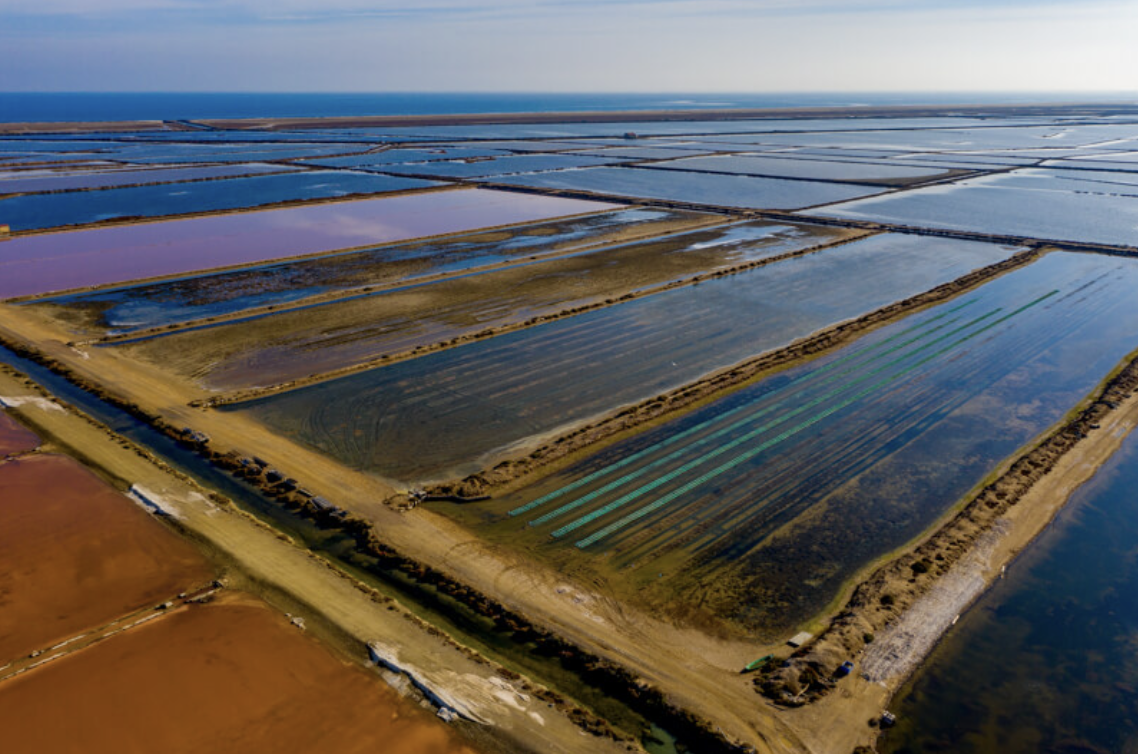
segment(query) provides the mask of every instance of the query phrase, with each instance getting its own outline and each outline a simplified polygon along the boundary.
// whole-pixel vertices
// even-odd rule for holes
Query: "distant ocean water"
[[[980,104],[1071,101],[1134,102],[1135,94],[1009,93],[903,93],[649,94],[415,93],[27,93],[0,93],[0,122],[34,122],[160,120],[227,118],[411,115],[610,110],[639,110],[853,106]]]

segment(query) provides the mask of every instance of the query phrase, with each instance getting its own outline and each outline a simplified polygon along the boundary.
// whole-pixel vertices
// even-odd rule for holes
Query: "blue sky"
[[[1133,91],[1138,88],[1138,1],[1030,2],[1023,0],[868,0],[656,0],[496,0],[423,0],[399,3],[363,0],[0,0],[0,91],[707,91]]]

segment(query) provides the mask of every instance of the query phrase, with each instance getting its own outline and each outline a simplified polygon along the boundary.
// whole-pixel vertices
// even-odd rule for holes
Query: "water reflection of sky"
[[[12,238],[0,244],[0,297],[11,297],[219,267],[480,228],[489,225],[503,225],[614,208],[610,204],[560,198],[480,190],[462,190],[196,218]]]

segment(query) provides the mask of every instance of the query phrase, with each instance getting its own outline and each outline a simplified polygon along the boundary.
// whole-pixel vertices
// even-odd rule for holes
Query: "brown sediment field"
[[[7,751],[97,754],[101,752],[228,753],[259,751],[328,752],[385,752],[389,754],[474,754],[445,724],[400,698],[373,673],[344,664],[265,605],[243,595],[231,595],[207,605],[193,605],[52,662],[0,684],[0,737]]]
[[[39,444],[39,438],[32,432],[23,427],[4,411],[0,409],[0,457],[10,454],[35,449]]]
[[[194,411],[174,397],[181,388],[167,378],[101,349],[84,360],[18,310],[0,329],[21,322],[53,358],[64,357],[71,373],[89,380],[110,373],[116,374],[115,392],[125,388],[149,407],[161,401],[164,415],[199,426],[213,437],[212,448],[252,448],[279,468],[302,479],[313,491],[370,520],[385,541],[447,574],[477,601],[484,594],[508,607],[523,609],[528,619],[565,637],[573,644],[629,669],[641,696],[649,693],[701,718],[726,736],[754,743],[760,752],[802,752],[796,737],[766,705],[756,705],[738,668],[755,657],[754,642],[726,641],[649,616],[597,591],[597,585],[575,583],[571,575],[556,573],[516,554],[490,547],[455,522],[422,509],[401,515],[382,502],[391,490],[373,476],[353,471],[286,441],[253,422]],[[434,629],[406,622],[405,614],[367,596],[322,565],[320,560],[291,546],[270,532],[250,530],[224,507],[215,514],[202,513],[187,504],[185,525],[235,557],[252,577],[297,596],[361,642],[386,635],[406,641],[401,657],[455,688],[512,737],[524,742],[540,741],[539,751],[577,751],[581,744],[580,733],[559,710],[551,710],[535,696],[520,709],[502,705],[495,687],[493,699],[485,699],[485,677],[496,672],[483,659],[475,663]],[[86,453],[115,476],[149,479],[156,471],[145,472],[146,460],[106,438],[104,429],[86,427],[72,414],[27,408],[36,414],[33,425],[51,437],[76,435]],[[624,744],[596,737],[585,740],[590,752],[623,749]],[[527,714],[535,708],[545,720],[537,726]],[[0,386],[20,381],[0,373]]]
[[[605,725],[573,706],[570,700],[528,683],[460,644],[385,596],[331,567],[324,559],[297,546],[291,539],[215,496],[213,505],[202,496],[206,491],[97,422],[72,410],[48,410],[43,404],[27,401],[14,411],[52,444],[80,450],[86,463],[104,477],[137,481],[176,505],[180,513],[179,527],[210,544],[210,554],[226,564],[226,573],[249,590],[284,608],[307,617],[313,633],[329,640],[349,656],[364,658],[364,643],[377,639],[398,647],[401,664],[414,666],[426,684],[451,693],[477,716],[490,722],[475,738],[493,742],[493,749],[517,744],[524,750],[570,753],[585,749],[591,752],[626,751],[625,742],[583,732],[580,721],[594,729]],[[5,395],[44,397],[47,392],[6,366],[0,364],[0,391]],[[340,501],[344,493],[355,490],[372,502],[383,498],[372,487],[379,484],[372,478],[347,472],[343,493],[321,490]],[[403,518],[380,505],[389,522],[399,523]],[[268,437],[253,444],[259,450],[271,447]],[[315,455],[308,462],[321,466],[324,462]],[[336,626],[330,634],[324,626]]]
[[[146,279],[386,243],[429,236],[615,209],[616,205],[531,194],[465,188],[421,191],[397,195],[309,202],[292,206],[221,212],[162,220],[132,221],[111,226],[11,236],[0,247],[0,298],[18,297]]]
[[[0,584],[4,610],[0,611],[0,663],[35,649],[43,649],[68,637],[212,580],[214,570],[193,546],[175,536],[138,507],[69,457],[39,454],[0,463],[0,551],[3,555]]]
[[[762,266],[862,237],[860,232],[809,232],[799,236],[771,236],[766,242],[755,240],[744,250],[725,243],[701,249],[698,242],[748,227],[734,225],[542,261],[482,274],[460,277],[410,289],[275,313],[262,318],[168,335],[122,346],[127,353],[217,390],[233,390],[288,382],[291,387],[359,371],[362,366],[391,362],[401,355],[419,354],[546,322],[727,273]],[[775,253],[762,259],[746,261],[767,246]]]
[[[764,693],[779,699],[784,692],[802,693],[803,707],[787,713],[819,752],[847,752],[851,733],[865,737],[864,721],[880,712],[933,645],[909,611],[916,605],[938,634],[950,626],[953,616],[963,611],[1049,523],[1079,486],[1092,478],[1138,423],[1138,358],[1132,353],[1098,391],[1070,412],[1054,429],[1006,462],[949,514],[941,525],[883,565],[871,566],[849,591],[837,614],[817,640],[796,654],[789,667],[777,669],[765,682]],[[871,679],[852,677],[834,689],[810,679],[827,677],[843,659],[864,660],[875,653],[874,643],[900,629],[912,634],[894,642],[890,658],[873,657]],[[925,573],[912,569],[918,563],[924,563]],[[875,642],[865,643],[865,634],[873,634]]]
[[[888,305],[866,315],[829,327],[790,344],[672,391],[620,410],[599,420],[550,437],[541,445],[522,456],[503,460],[492,467],[458,481],[434,485],[427,491],[433,494],[468,497],[487,494],[500,494],[517,488],[537,473],[548,474],[610,443],[703,405],[733,390],[800,362],[830,351],[871,330],[971,289],[995,277],[1035,261],[1042,252],[1038,249],[1026,249],[998,263],[971,272],[955,280],[904,300]]]

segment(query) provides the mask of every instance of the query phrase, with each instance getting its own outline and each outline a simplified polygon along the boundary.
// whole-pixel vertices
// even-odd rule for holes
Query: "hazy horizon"
[[[978,92],[944,93],[789,92],[785,93],[655,93],[633,92],[618,93],[434,92],[339,93],[321,92],[9,92],[0,97],[0,123],[37,122],[121,121],[281,117],[351,117],[509,113],[548,113],[684,111],[698,113],[722,110],[762,110],[845,109],[852,113],[899,107],[955,108],[1013,106],[1059,106],[1069,104],[1133,107],[1138,101],[1135,93]]]
[[[1132,30],[1138,27],[1138,4],[1113,0],[1070,2],[891,0],[840,2],[832,0],[680,0],[599,2],[426,0],[411,7],[361,0],[103,0],[93,9],[88,0],[43,0],[30,7],[24,0],[0,0],[0,35],[7,51],[0,91],[13,92],[539,92],[543,93],[930,92],[1120,92],[1132,90]]]

